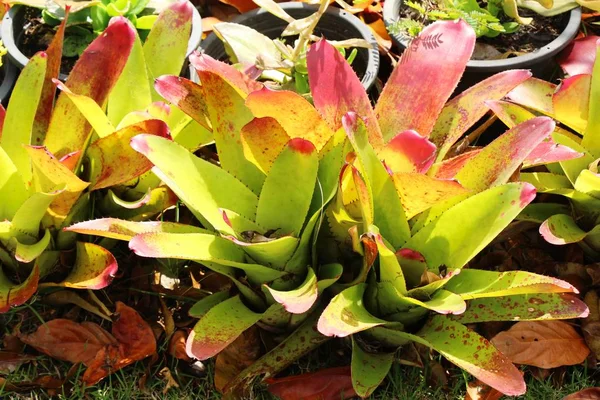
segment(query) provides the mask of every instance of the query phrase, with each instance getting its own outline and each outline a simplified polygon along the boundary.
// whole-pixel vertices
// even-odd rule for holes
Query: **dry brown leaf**
[[[170,368],[165,367],[159,372],[166,382],[165,388],[163,389],[162,394],[165,395],[172,388],[179,388],[179,384],[176,382],[171,373],[169,369]]]
[[[159,299],[164,320],[164,328],[167,339],[171,337],[175,330],[175,323],[172,314],[162,297],[159,297]]]
[[[82,363],[88,366],[99,351],[107,345],[113,345],[117,343],[116,338],[96,324],[91,322],[77,323],[67,319],[56,319],[47,322],[39,327],[35,332],[27,335],[21,334],[19,337],[22,342],[51,357],[73,363]]]
[[[65,319],[58,319],[50,321],[39,327],[34,333],[19,336],[22,341],[43,353],[55,358],[75,363],[83,363],[88,367],[83,376],[84,383],[91,385],[113,372],[156,352],[156,342],[151,329],[135,310],[118,301],[115,315],[117,319],[113,322],[112,335],[95,323],[88,322],[78,323]]]
[[[468,384],[467,389],[467,395],[465,396],[465,400],[499,400],[503,395],[502,393],[480,381],[481,380],[476,379]]]
[[[593,388],[588,388],[564,397],[562,400],[600,400],[600,387],[591,387]]]
[[[319,370],[316,372],[281,378],[265,380],[268,385],[268,391],[283,400],[326,400],[349,399],[357,395],[352,385],[350,366]]]
[[[247,330],[222,351],[218,354],[215,364],[215,378],[214,376],[215,387],[221,392],[226,385],[236,376],[247,367],[259,358],[261,351],[260,338],[258,328],[254,326]]]
[[[192,359],[187,355],[186,348],[186,344],[187,334],[182,330],[177,330],[170,339],[168,353],[175,358],[188,362],[192,362]]]
[[[0,351],[0,373],[8,373],[12,372],[22,363],[30,361],[35,360],[36,357],[28,355],[12,352],[4,351]]]
[[[590,351],[584,340],[571,325],[562,321],[523,321],[517,323],[507,331],[501,332],[491,340],[495,347],[515,363],[535,366],[548,369],[566,365],[573,365],[581,363],[585,360]]]

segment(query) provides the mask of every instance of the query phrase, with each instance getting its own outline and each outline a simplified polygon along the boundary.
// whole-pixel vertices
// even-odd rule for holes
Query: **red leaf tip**
[[[144,134],[140,134],[133,137],[130,141],[130,145],[133,149],[142,154],[147,155],[150,151],[150,149],[146,140],[146,136],[147,137],[152,135]]]
[[[358,121],[358,115],[354,112],[347,112],[346,114],[342,116],[342,124],[348,136],[354,133],[356,129]]]
[[[291,139],[288,143],[288,147],[300,153],[308,155],[313,153],[316,149],[313,143],[307,140],[300,138],[293,138],[295,139]]]
[[[537,192],[535,187],[531,184],[529,183],[525,183],[522,190],[521,189],[520,200],[520,207],[522,208],[528,205],[535,197]]]

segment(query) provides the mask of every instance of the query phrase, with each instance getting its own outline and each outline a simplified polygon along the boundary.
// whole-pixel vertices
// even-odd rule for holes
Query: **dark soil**
[[[570,15],[568,12],[552,17],[544,17],[530,10],[519,8],[519,14],[523,17],[530,17],[534,19],[530,25],[521,25],[517,31],[509,34],[501,34],[494,38],[484,37],[477,38],[477,43],[492,45],[499,53],[504,54],[509,53],[509,56],[515,56],[521,53],[530,53],[550,43],[560,35],[567,25]],[[422,21],[423,16],[413,9],[408,7],[402,7],[400,11],[400,17]],[[505,17],[501,22],[511,21],[511,19]],[[431,22],[425,21],[426,24]]]
[[[36,53],[40,51],[46,51],[56,33],[57,27],[52,27],[44,23],[39,10],[27,7],[25,10],[25,23],[23,29],[23,34],[17,38],[19,48],[24,55],[28,57],[32,57]],[[73,67],[78,58],[76,57],[62,57],[60,72],[64,74],[68,75]]]

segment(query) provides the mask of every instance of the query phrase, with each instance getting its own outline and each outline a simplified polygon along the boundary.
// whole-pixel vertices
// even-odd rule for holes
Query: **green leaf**
[[[3,200],[0,203],[0,220],[12,219],[17,211],[29,196],[29,191],[15,165],[1,146],[0,149],[0,194]]]
[[[147,158],[137,152],[129,145],[131,140],[138,134],[154,135],[168,139],[170,138],[168,127],[165,122],[157,119],[149,119],[123,128],[105,137],[101,138],[90,145],[86,154],[90,162],[90,173],[89,180],[91,184],[90,190],[96,190],[126,183],[140,176],[151,169],[153,165]]]
[[[163,75],[179,75],[186,57],[187,48],[192,28],[193,5],[188,2],[173,2],[169,7],[162,11],[153,26],[144,43],[143,48],[144,57],[147,65],[149,84],[152,89],[152,101],[158,101],[162,99],[154,89],[154,80]]]
[[[394,248],[398,248],[404,244],[410,236],[410,232],[402,204],[391,178],[369,143],[367,131],[363,122],[354,113],[348,113],[343,117],[342,121],[347,135],[355,150],[360,164],[360,168],[371,187],[374,205],[374,223],[380,229],[382,236],[388,240]]]
[[[117,273],[118,267],[115,257],[107,250],[102,247],[95,244],[84,242],[77,242],[76,249],[76,260],[72,270],[62,282],[58,283],[44,283],[39,286],[59,286],[80,289],[89,289],[98,290],[107,287],[112,281]]]
[[[86,96],[73,93],[66,85],[59,81],[55,80],[57,86],[73,103],[90,124],[101,139],[112,134],[115,130],[114,126],[111,123],[101,107],[92,99]]]
[[[439,271],[440,265],[446,265],[450,270],[461,268],[498,235],[535,197],[535,188],[527,183],[510,183],[489,189],[470,197],[446,211],[437,219],[428,224],[414,235],[402,248],[420,252],[425,259],[430,270],[435,273]]]
[[[594,235],[600,233],[600,225],[595,226],[592,231],[587,232],[579,227],[571,215],[561,214],[550,216],[540,227],[540,232],[544,239],[550,243],[557,245],[562,245],[579,242],[585,239],[589,235]]]
[[[360,283],[344,290],[334,297],[319,318],[318,327],[318,331],[326,336],[332,336],[343,337],[366,330],[375,326],[386,324],[387,322],[372,315],[365,308],[363,302],[363,295],[367,286],[365,283]]]
[[[33,268],[27,279],[20,284],[15,285],[7,278],[0,267],[0,314],[8,312],[10,308],[25,303],[30,297],[34,295],[37,290],[37,287],[40,274],[39,266],[36,263]]]
[[[187,353],[195,357],[200,360],[205,360],[216,355],[231,343],[246,330],[260,320],[262,314],[256,313],[246,307],[238,295],[222,302],[211,308],[197,323],[187,340]]]
[[[575,296],[569,294],[543,293],[533,293],[501,297],[482,298],[469,301],[467,309],[463,314],[450,317],[454,320],[462,324],[487,322],[492,321],[519,321],[550,320],[580,318],[584,318],[590,313],[585,303]]]
[[[126,115],[134,111],[139,111],[144,109],[152,102],[151,91],[152,87],[149,80],[146,62],[140,39],[136,33],[132,49],[130,55],[124,68],[113,89],[109,94],[107,112],[109,121],[116,127]]]
[[[32,178],[30,160],[24,145],[30,145],[32,138],[32,130],[39,100],[44,82],[45,73],[47,61],[45,53],[38,53],[31,58],[21,73],[10,98],[4,121],[0,138],[0,145],[12,161],[25,182],[29,182]]]
[[[362,349],[357,340],[353,338],[352,343],[352,353],[351,370],[353,387],[358,395],[362,398],[370,396],[377,388],[388,374],[394,359],[394,353],[382,353],[384,352],[374,353],[368,352]]]
[[[150,221],[137,222],[112,218],[102,218],[99,219],[81,222],[72,225],[64,229],[66,231],[89,235],[100,236],[113,239],[128,241],[132,239],[137,235],[143,233],[161,232],[172,233],[209,233],[207,230],[193,226],[170,222]]]
[[[199,319],[206,315],[207,312],[214,307],[223,302],[230,297],[228,290],[218,292],[214,293],[202,299],[197,302],[189,309],[188,314],[191,317]]]
[[[499,272],[470,269],[463,269],[460,273],[452,277],[444,288],[449,291],[458,294],[465,299],[472,299],[536,293],[554,293],[573,292],[577,293],[577,289],[568,283],[559,279],[522,271]]]
[[[266,285],[263,285],[274,299],[274,300],[283,305],[286,311],[293,314],[300,314],[304,313],[310,309],[316,301],[318,292],[317,287],[317,278],[312,268],[308,268],[306,277],[299,287],[293,290],[285,291],[276,290]]]
[[[559,162],[565,174],[573,184],[574,184],[581,171],[588,168],[589,164],[595,161],[593,157],[584,146],[567,136],[554,133],[552,137],[559,144],[567,146],[574,150],[583,154],[583,156],[579,158]]]
[[[553,215],[558,214],[568,214],[571,210],[569,206],[564,204],[550,203],[534,203],[527,206],[517,217],[518,220],[535,222],[540,224]]]
[[[245,271],[252,283],[262,283],[269,282],[283,276],[285,272],[272,269],[262,265],[245,263],[245,252],[232,241],[211,234],[199,233],[144,233],[136,236],[129,242],[129,247],[137,254],[144,257],[181,259],[202,262],[208,262],[241,269]]]
[[[234,177],[219,167],[197,157],[178,144],[160,137],[149,135],[139,135],[132,139],[131,146],[137,151],[145,155],[155,166],[153,170],[177,195],[199,219],[205,219],[216,229],[223,232],[234,234],[231,228],[224,219],[221,208],[232,210],[244,217],[253,220],[258,206],[258,199],[256,195]]]
[[[514,365],[487,340],[460,324],[442,316],[435,316],[415,335],[406,335],[413,337],[415,341],[430,347],[437,351],[450,361],[490,386],[507,395],[511,396],[525,394],[526,388],[522,374]]]
[[[37,241],[40,226],[42,219],[46,214],[48,207],[60,192],[60,190],[50,193],[38,192],[29,197],[21,206],[11,221],[12,229],[17,240],[25,244],[31,244]]]
[[[279,238],[262,242],[248,243],[232,238],[230,239],[244,250],[254,261],[277,270],[284,270],[287,262],[292,256],[297,248],[300,241],[299,239],[291,236],[284,236]]]
[[[380,282],[389,282],[401,296],[407,296],[407,287],[402,268],[394,252],[389,249],[385,244],[381,235],[375,233],[374,236],[375,241],[379,255],[379,278]]]
[[[295,236],[299,236],[306,219],[315,186],[318,168],[318,158],[316,150],[313,144],[303,139],[297,138],[289,141],[272,166],[266,178],[258,200],[258,207],[256,213],[256,223],[268,229],[280,229],[283,234]]]
[[[589,115],[588,121],[581,144],[585,148],[596,158],[600,158],[600,101],[597,101],[600,97],[600,46],[596,46],[596,54],[595,61],[592,73],[592,79],[590,93],[590,99],[588,115]]]
[[[15,259],[23,263],[29,263],[33,261],[41,255],[46,249],[50,243],[52,236],[47,228],[43,237],[38,241],[34,243],[30,244],[25,244],[21,243],[18,239],[14,238],[10,239],[8,247],[14,246]]]
[[[571,183],[567,177],[563,175],[548,173],[550,172],[535,172],[531,173],[521,173],[519,181],[531,183],[536,189],[541,192],[555,189],[564,188],[572,188]]]
[[[575,182],[574,187],[577,191],[584,193],[595,198],[600,199],[600,174],[594,173],[588,169],[584,169],[579,175]]]
[[[259,57],[264,61],[264,65],[278,65],[282,58],[281,53],[270,38],[247,26],[234,23],[222,22],[213,25],[213,31],[223,43],[232,63],[240,63],[243,65],[254,65]]]

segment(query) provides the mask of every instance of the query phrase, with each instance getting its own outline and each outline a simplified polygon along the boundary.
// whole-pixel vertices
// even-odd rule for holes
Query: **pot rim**
[[[8,51],[8,55],[10,59],[20,70],[28,63],[29,57],[25,56],[18,47],[14,33],[13,25],[14,17],[17,13],[24,9],[24,6],[20,5],[15,5],[5,14],[0,27],[0,35],[2,38],[4,45]],[[192,5],[192,29],[188,43],[188,47],[186,53],[186,58],[195,50],[199,47],[202,35],[202,19],[196,7]],[[65,80],[67,75],[61,74],[61,80],[64,76]]]
[[[524,55],[498,60],[470,60],[467,64],[467,70],[482,72],[497,72],[510,69],[521,69],[529,67],[555,55],[567,46],[575,37],[579,30],[582,12],[580,6],[571,10],[567,25],[560,35],[551,42],[535,51]],[[400,7],[402,6],[403,0],[386,0],[383,9],[383,18],[386,29],[392,24],[398,20]],[[388,32],[393,41],[401,48],[405,48],[409,40],[408,36],[401,34],[391,34],[388,29]]]
[[[324,13],[342,20],[356,29],[360,34],[360,36],[371,44],[371,49],[367,49],[369,54],[365,73],[361,80],[363,86],[367,91],[373,85],[377,77],[379,69],[380,59],[377,40],[369,28],[360,19],[344,10],[336,7],[328,7]],[[279,4],[285,11],[305,9],[312,11],[318,10],[317,6],[295,1],[284,2]],[[245,25],[245,21],[258,15],[265,14],[270,15],[266,10],[258,8],[242,14],[228,22]],[[202,42],[199,48],[204,49],[211,45],[215,41],[221,41],[213,31]]]

